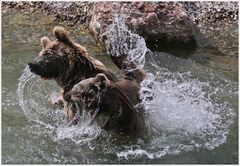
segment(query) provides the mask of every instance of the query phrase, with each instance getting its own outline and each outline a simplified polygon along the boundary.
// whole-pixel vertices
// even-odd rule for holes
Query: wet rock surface
[[[26,13],[38,12],[40,11],[48,16],[52,17],[57,21],[65,22],[67,27],[68,26],[72,26],[76,24],[83,24],[89,22],[91,17],[91,11],[90,13],[93,3],[94,2],[65,2],[67,1],[59,2],[44,1],[42,2],[31,2],[23,1],[16,2],[18,1],[14,1],[12,2],[2,2],[2,11],[5,12],[16,10],[19,10]]]
[[[45,2],[42,6],[42,11],[48,15],[52,15],[58,21],[64,21],[70,26],[72,26],[78,23],[79,24],[83,24],[89,22],[91,17],[91,11],[90,13],[93,3],[94,2],[69,2],[63,1],[65,2]]]
[[[182,48],[208,47],[217,49],[222,53],[234,57],[238,57],[238,27],[238,2],[46,2],[28,2],[16,1],[14,2],[2,2],[2,11],[5,12],[16,10],[29,13],[40,11],[53,18],[57,21],[66,23],[66,26],[72,26],[78,24],[82,25],[83,24],[89,27],[94,36],[103,43],[107,40],[105,31],[106,32],[112,24],[114,17],[119,14],[123,14],[126,18],[127,26],[134,32],[145,38],[148,47],[152,50],[157,50],[160,48]]]
[[[149,48],[153,49],[157,47],[171,45],[171,47],[175,46],[179,47],[183,46],[191,47],[195,45],[195,41],[194,36],[192,30],[192,23],[182,5],[178,3],[154,2],[116,2],[112,3],[106,2],[98,2],[94,4],[92,13],[92,17],[90,27],[94,35],[102,41],[106,40],[105,32],[108,30],[112,23],[115,16],[121,14],[126,17],[126,23],[130,28],[133,31],[143,37],[144,37]]]
[[[195,36],[197,41],[198,47],[214,47],[222,53],[229,56],[233,57],[237,57],[238,55],[238,16],[239,9],[238,6],[238,2],[200,2],[202,3],[196,2],[184,2],[183,4],[188,14],[191,18],[197,29]]]
[[[42,12],[54,17],[58,21],[65,21],[70,26],[77,23],[89,25],[89,27],[95,37],[101,41],[105,40],[104,35],[105,33],[111,25],[115,16],[122,13],[127,19],[127,24],[132,31],[144,37],[149,47],[152,48],[158,47],[163,45],[167,46],[169,44],[181,46],[195,46],[195,40],[192,31],[191,21],[182,5],[178,3],[154,2],[83,2],[4,2],[2,5],[4,9],[19,9],[28,10],[29,13],[40,9]]]
[[[41,8],[44,2],[26,2],[18,1],[20,2],[12,1],[6,1],[1,3],[2,11],[3,13],[8,12],[15,11],[13,10],[18,10],[25,13],[30,13],[38,11],[36,10],[41,10]]]

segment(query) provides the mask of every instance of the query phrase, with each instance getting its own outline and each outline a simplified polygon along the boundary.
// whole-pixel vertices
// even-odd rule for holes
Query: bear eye
[[[46,50],[45,53],[48,54],[53,54],[53,51],[51,50]]]

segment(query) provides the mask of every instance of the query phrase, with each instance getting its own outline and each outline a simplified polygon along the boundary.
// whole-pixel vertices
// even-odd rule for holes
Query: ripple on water
[[[56,109],[51,106],[51,99],[56,97],[59,90],[53,82],[49,81],[44,81],[37,76],[31,73],[27,66],[24,70],[22,75],[19,79],[17,94],[19,101],[21,107],[27,119],[35,125],[43,129],[43,133],[48,132],[53,141],[58,141],[66,139],[71,139],[76,143],[80,143],[97,137],[100,130],[94,125],[90,126],[88,125],[91,119],[86,116],[83,117],[80,124],[76,126],[69,125],[64,115],[64,109]]]
[[[220,90],[211,90],[211,85],[207,82],[203,82],[192,78],[191,72],[179,73],[173,73],[163,68],[159,68],[154,75],[149,73],[146,80],[142,82],[141,95],[142,101],[147,113],[146,119],[148,131],[148,138],[144,141],[140,139],[134,143],[116,145],[109,140],[110,135],[105,133],[96,125],[89,126],[90,118],[83,116],[82,123],[76,126],[69,125],[64,117],[63,109],[54,109],[45,104],[51,97],[51,95],[56,94],[58,90],[54,84],[48,81],[43,81],[38,77],[32,74],[26,67],[19,81],[17,93],[20,105],[29,121],[33,122],[33,125],[41,130],[39,135],[43,135],[47,133],[50,139],[55,142],[70,141],[74,144],[79,145],[85,145],[89,148],[94,150],[96,148],[104,155],[114,154],[120,160],[125,160],[143,157],[144,156],[150,159],[159,158],[168,154],[177,154],[184,151],[190,151],[202,148],[213,149],[226,142],[226,139],[235,114],[229,103],[225,102],[218,104],[211,99],[211,95],[216,95]],[[100,136],[101,145],[96,141]]]

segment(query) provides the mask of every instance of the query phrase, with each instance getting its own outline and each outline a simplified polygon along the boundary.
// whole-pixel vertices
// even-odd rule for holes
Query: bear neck
[[[112,110],[115,111],[111,113],[109,117],[104,126],[104,128],[109,128],[111,131],[111,127],[107,126],[109,125],[113,127],[112,129],[116,129],[115,128],[120,132],[126,134],[133,133],[134,128],[136,128],[136,111],[132,102],[129,98],[117,84],[113,82],[111,82],[108,86],[107,92],[105,96],[110,97],[108,96],[112,96],[112,100],[114,100],[115,104],[119,104],[120,108],[119,106],[118,110]],[[111,115],[114,115],[114,112],[118,111],[117,112],[121,111],[121,115],[115,119],[114,118],[114,123],[116,123],[114,127],[111,124],[112,119]],[[104,99],[107,100],[109,99]]]
[[[66,93],[73,88],[74,85],[83,80],[96,75],[97,74],[97,70],[93,64],[88,58],[83,55],[78,51],[75,51],[71,57],[70,58],[70,62],[69,69],[59,75],[55,80],[62,89],[63,87],[64,93],[64,94]]]
[[[111,96],[115,96],[118,100],[119,99],[120,102],[124,103],[125,106],[130,110],[132,111],[130,112],[135,112],[134,104],[133,104],[131,100],[124,92],[121,88],[121,87],[116,84],[117,83],[111,82],[109,83],[111,84],[109,84],[107,92],[110,93],[107,95]]]

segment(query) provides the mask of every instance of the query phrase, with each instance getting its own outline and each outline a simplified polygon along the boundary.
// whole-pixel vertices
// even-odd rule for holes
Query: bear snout
[[[38,69],[38,65],[34,63],[28,63],[29,68],[31,72],[36,72]]]
[[[29,68],[31,68],[35,65],[33,63],[28,63]]]
[[[44,76],[45,72],[46,72],[44,68],[44,67],[45,66],[40,63],[30,62],[32,63],[28,63],[28,64],[30,71],[40,76]]]

